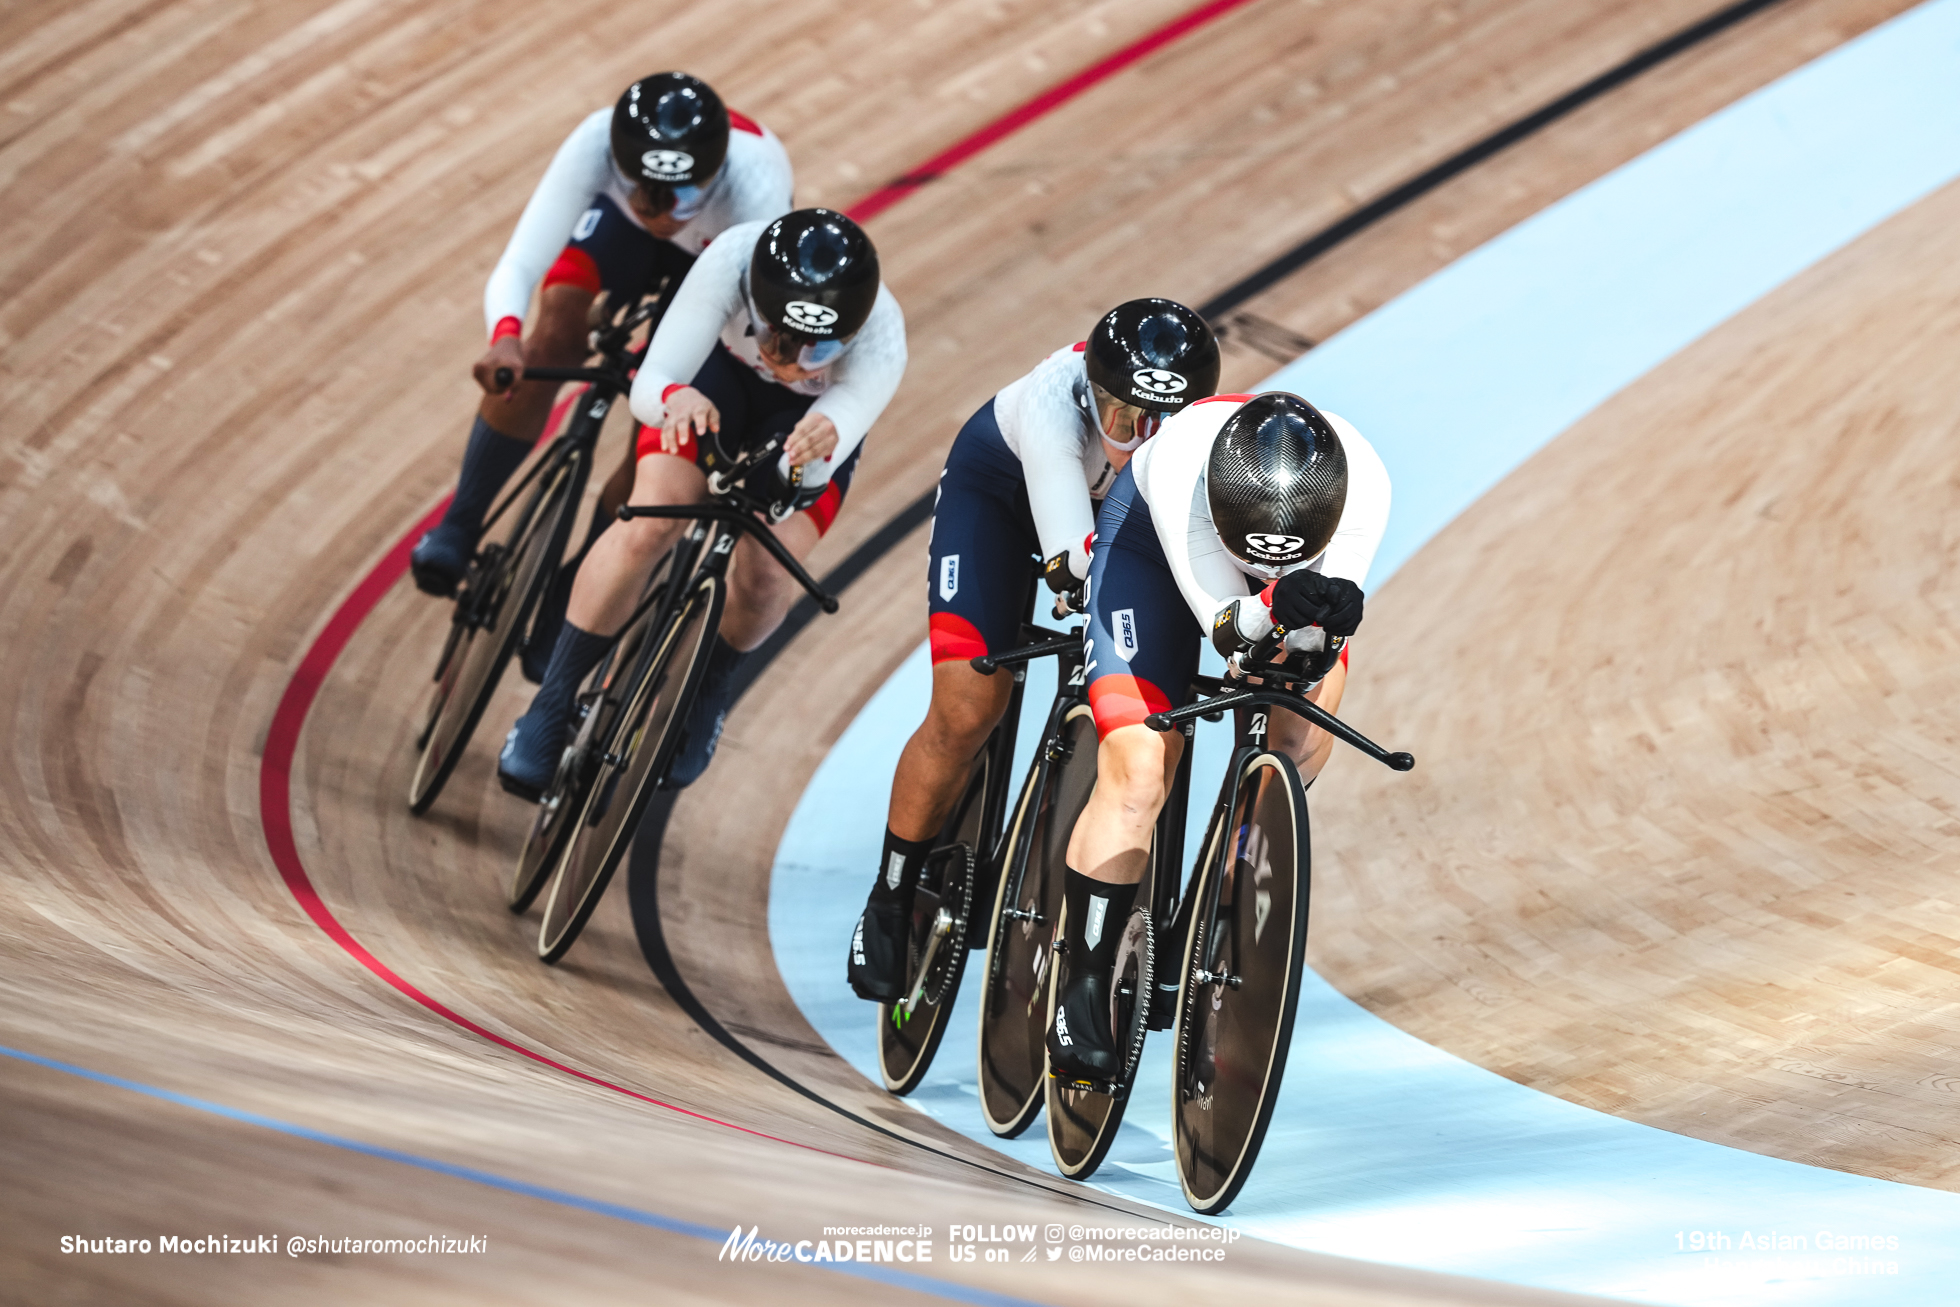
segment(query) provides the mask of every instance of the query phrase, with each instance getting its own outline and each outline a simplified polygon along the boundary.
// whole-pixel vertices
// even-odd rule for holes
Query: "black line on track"
[[[1080,1187],[1046,1184],[1042,1178],[1019,1175],[955,1154],[872,1121],[834,1102],[778,1068],[730,1031],[706,1008],[681,975],[665,941],[658,896],[659,864],[665,830],[678,794],[657,793],[643,818],[628,855],[628,896],[637,939],[654,976],[692,1022],[747,1064],[804,1098],[882,1136],[991,1175],[1115,1212],[1128,1210],[1099,1200]],[[823,587],[834,595],[851,585],[930,517],[936,490],[913,501],[820,579]],[[799,602],[774,635],[739,669],[737,699],[821,610],[808,598]]]
[[[1484,161],[1666,61],[1701,44],[1782,0],[1740,0],[1642,51],[1541,108],[1465,148],[1311,236],[1198,307],[1200,314],[1212,321],[1281,282],[1323,254]],[[1118,1211],[1126,1210],[1098,1201],[1079,1186],[1054,1187],[953,1154],[869,1120],[832,1101],[777,1068],[718,1022],[683,979],[666,945],[658,907],[659,853],[676,795],[660,794],[649,808],[630,850],[628,887],[635,930],[648,965],[667,992],[697,1026],[749,1065],[805,1098],[869,1130],[940,1157],[1047,1192]],[[825,589],[836,595],[858,580],[930,516],[937,490],[919,497],[891,519],[821,579]],[[744,663],[737,675],[737,700],[820,613],[815,603],[806,598],[796,603],[780,628]]]
[[[1649,47],[1534,112],[1489,135],[1398,186],[1318,232],[1201,305],[1197,312],[1212,321],[1284,280],[1321,255],[1510,146],[1538,132],[1652,68],[1708,40],[1782,0],[1742,0]]]

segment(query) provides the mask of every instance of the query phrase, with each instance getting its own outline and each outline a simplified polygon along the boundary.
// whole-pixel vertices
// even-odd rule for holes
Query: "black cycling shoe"
[[[1092,971],[1079,975],[1071,974],[1046,1042],[1053,1074],[1063,1079],[1112,1082],[1119,1077],[1123,1063],[1109,1031],[1111,977]]]
[[[867,903],[852,935],[846,976],[854,992],[862,999],[881,1003],[896,1002],[903,996],[907,950],[907,930],[909,914],[899,902]]]
[[[415,585],[425,593],[440,597],[452,597],[466,574],[474,549],[474,542],[469,532],[453,522],[444,521],[422,537],[410,554],[410,569]]]
[[[533,802],[539,801],[554,778],[564,750],[567,720],[550,720],[555,715],[541,712],[534,703],[533,709],[519,718],[509,732],[498,760],[498,778],[504,791]]]

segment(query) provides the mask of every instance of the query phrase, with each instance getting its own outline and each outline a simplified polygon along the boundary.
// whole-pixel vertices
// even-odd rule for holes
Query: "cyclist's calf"
[[[611,636],[630,618],[647,580],[660,559],[673,545],[686,524],[678,519],[638,518],[612,523],[599,537],[580,568],[567,606],[567,618],[580,630]],[[706,478],[691,462],[673,455],[651,454],[639,461],[631,503],[652,505],[696,503],[706,496]]]
[[[1094,790],[1072,833],[1068,850],[1068,865],[1100,880],[1135,883],[1144,872],[1153,825],[1170,791],[1183,746],[1183,736],[1175,731],[1159,733],[1140,723],[1113,729],[1101,742],[1097,758],[1098,774]]]

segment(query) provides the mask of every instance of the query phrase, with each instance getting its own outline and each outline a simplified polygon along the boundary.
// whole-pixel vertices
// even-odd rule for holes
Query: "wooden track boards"
[[[1960,895],[1953,873],[1960,787],[1955,771],[1956,449],[1960,418],[1951,369],[1960,335],[1960,189],[1950,185],[1755,305],[1594,412],[1451,524],[1371,602],[1351,712],[1421,754],[1421,768],[1389,784],[1359,766],[1328,773],[1322,806],[1370,814],[1366,822],[1320,823],[1318,920],[1344,923],[1315,935],[1315,961],[1345,990],[1411,1032],[1523,1083],[1651,1125],[1804,1162],[1944,1188],[1960,1185],[1951,1049],[1960,1033]]]
[[[361,971],[299,913],[267,861],[255,803],[265,722],[301,651],[344,590],[450,481],[469,407],[481,283],[546,156],[573,122],[655,65],[694,67],[788,140],[806,201],[844,202],[1176,13],[1181,5],[847,5],[667,7],[450,0],[230,5],[103,0],[0,14],[0,441],[0,561],[7,630],[0,681],[13,765],[0,781],[0,844],[12,909],[0,922],[0,1031],[32,1050],[350,1136],[709,1223],[773,1219],[822,1191],[850,1209],[990,1221],[1073,1202],[873,1134],[757,1075],[686,1022],[645,973],[616,894],[565,969],[543,970],[495,899],[524,814],[494,789],[481,742],[430,821],[405,815],[406,728],[442,618],[436,606],[397,590],[362,632],[316,706],[295,775],[300,846],[330,906],[387,963],[491,1027],[675,1102],[863,1160],[839,1161],[675,1117],[537,1069],[437,1020]],[[1199,299],[1384,185],[1700,15],[1689,3],[1327,6],[1261,0],[919,192],[873,227],[913,328],[913,367],[822,558],[836,559],[932,482],[947,439],[973,405],[1122,296],[1154,290]],[[821,750],[922,630],[915,546],[877,568],[737,713],[723,763],[676,816],[666,929],[684,973],[729,1028],[841,1105],[971,1159],[979,1151],[882,1098],[819,1047],[776,984],[758,908],[776,833]],[[433,1181],[165,1112],[3,1062],[7,1119],[38,1123],[11,1138],[45,1228],[90,1233],[126,1209],[220,1219],[223,1176],[254,1175],[253,1209],[292,1223],[355,1211],[388,1185],[416,1195],[421,1215],[469,1211],[471,1199]],[[1904,6],[1867,0],[1796,0],[1708,48],[1694,96],[1640,100],[1630,129],[1602,105],[1594,133],[1554,134],[1369,241],[1340,276],[1314,272],[1251,307],[1318,335],[1650,141]],[[1339,1301],[1471,1301],[1487,1291],[1260,1249],[1233,1266],[1246,1292],[1319,1281]],[[628,1231],[589,1233],[590,1217],[480,1198],[512,1224],[556,1231],[539,1256],[633,1258]],[[73,1270],[7,1236],[0,1260],[54,1285]],[[245,1291],[193,1275],[146,1291],[207,1302]],[[114,1164],[44,1144],[86,1130],[109,1142]],[[1305,191],[1270,180],[1295,157],[1311,164]],[[625,1296],[626,1275],[577,1282],[592,1297]],[[481,1301],[467,1276],[442,1290]]]

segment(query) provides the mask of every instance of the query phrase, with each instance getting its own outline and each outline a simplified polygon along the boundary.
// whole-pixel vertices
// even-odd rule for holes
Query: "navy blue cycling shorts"
[[[1150,508],[1138,491],[1131,467],[1125,466],[1105,499],[1099,515],[1089,586],[1089,622],[1085,661],[1088,694],[1100,738],[1120,727],[1142,723],[1147,715],[1187,703],[1204,635],[1178,587],[1156,531]]]
[[[609,195],[597,194],[574,227],[571,239],[544,278],[544,287],[563,284],[576,285],[595,294],[605,289],[613,306],[634,301],[656,289],[661,278],[667,277],[676,288],[696,259],[672,243],[651,235],[621,211]]]
[[[803,395],[763,377],[717,342],[690,385],[712,401],[720,415],[720,430],[714,437],[726,457],[736,457],[773,437],[786,436],[814,403],[813,396]],[[833,473],[820,499],[803,511],[810,516],[821,534],[827,532],[849,488],[863,445],[862,441]],[[663,451],[659,428],[643,426],[638,430],[635,459]],[[679,455],[699,464],[705,451],[691,431],[680,442]]]
[[[940,480],[930,539],[929,597],[931,657],[933,664],[1003,651],[1016,645],[1031,587],[1036,583],[1040,545],[1028,498],[1022,464],[1001,436],[991,398],[965,423],[954,442]]]

